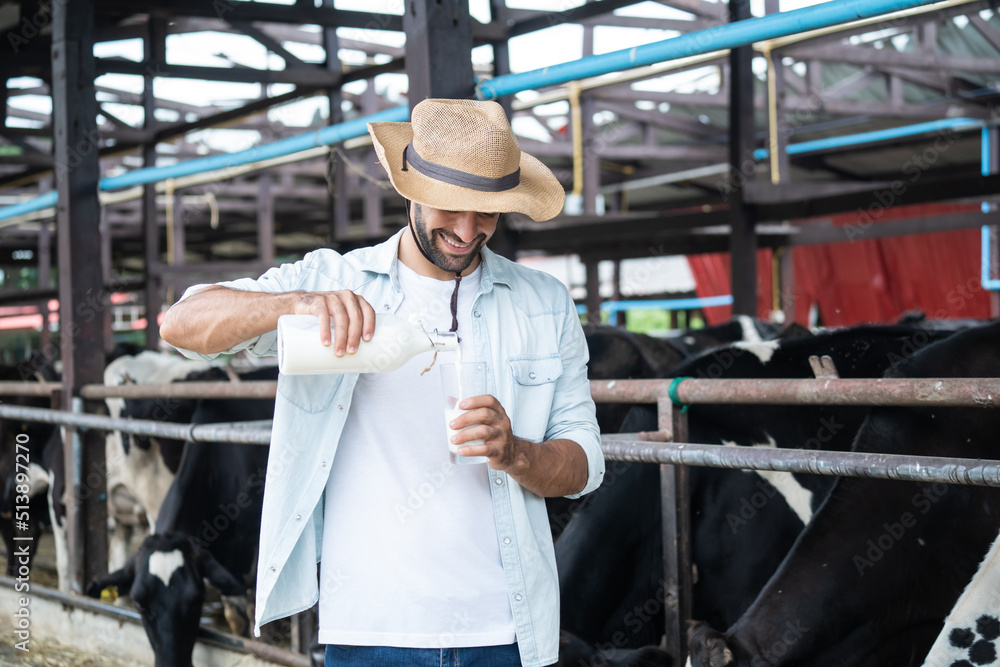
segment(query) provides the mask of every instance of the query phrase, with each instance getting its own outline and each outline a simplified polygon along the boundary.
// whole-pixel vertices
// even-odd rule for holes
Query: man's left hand
[[[485,456],[489,458],[489,464],[492,468],[514,474],[525,470],[529,461],[526,449],[534,444],[515,437],[510,420],[501,404],[494,396],[486,394],[467,398],[461,401],[457,407],[468,411],[461,414],[452,421],[451,428],[458,430],[468,426],[472,427],[454,434],[452,443],[460,446],[465,442],[483,439],[485,443],[460,447],[459,452],[462,456]]]

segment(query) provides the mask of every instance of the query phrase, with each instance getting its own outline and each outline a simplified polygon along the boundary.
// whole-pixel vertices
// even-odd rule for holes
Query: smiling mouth
[[[442,235],[441,237],[444,242],[450,247],[460,251],[468,250],[473,245],[472,241],[464,244],[460,244]]]

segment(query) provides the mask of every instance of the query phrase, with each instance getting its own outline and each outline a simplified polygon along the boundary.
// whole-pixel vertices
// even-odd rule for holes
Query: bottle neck
[[[456,332],[443,332],[439,330],[433,330],[429,335],[433,344],[433,349],[438,350],[456,350],[459,346],[459,340]]]

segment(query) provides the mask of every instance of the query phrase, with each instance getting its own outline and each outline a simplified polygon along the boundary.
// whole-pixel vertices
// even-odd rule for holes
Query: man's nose
[[[464,242],[469,242],[475,238],[479,232],[477,225],[477,214],[474,212],[461,212],[457,217],[452,231]]]

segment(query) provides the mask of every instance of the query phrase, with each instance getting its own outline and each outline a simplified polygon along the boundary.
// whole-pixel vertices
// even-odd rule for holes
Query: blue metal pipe
[[[52,207],[57,204],[57,191],[51,191],[29,200],[0,209],[0,221],[18,216]]]
[[[633,310],[682,310],[729,305],[733,304],[733,298],[730,294],[710,297],[657,300],[608,301],[601,303],[600,310],[612,313]],[[578,313],[582,314],[587,312],[586,304],[578,304],[577,309]]]
[[[981,128],[985,129],[983,121],[969,118],[951,118],[861,133],[831,137],[816,140],[794,143],[787,146],[786,150],[789,155],[793,155],[882,141],[911,136],[948,130],[960,131]],[[769,158],[769,150],[764,148],[754,150],[754,159],[763,160]]]
[[[984,289],[993,290],[1000,290],[1000,279],[991,278],[991,234],[989,226],[983,225],[981,229],[981,284]],[[991,161],[992,145],[991,141],[992,137],[991,128],[983,126],[981,137],[981,174],[984,176],[991,175],[993,168]],[[982,213],[990,213],[990,204],[987,202],[982,202]]]
[[[230,168],[283,156],[322,146],[341,142],[367,133],[366,123],[388,121],[403,122],[408,120],[409,112],[408,106],[403,105],[374,114],[259,146],[239,152],[194,159],[163,167],[152,167],[139,169],[117,176],[102,179],[100,184],[101,190],[108,191],[211,171]]]
[[[212,171],[226,169],[283,156],[324,145],[333,144],[366,134],[368,122],[402,122],[408,120],[409,112],[408,106],[404,105],[367,116],[238,152],[194,159],[163,167],[148,167],[135,170],[116,176],[100,179],[100,189],[106,191],[135,186]],[[57,191],[52,191],[28,201],[0,209],[0,221],[51,207],[57,203]]]
[[[981,132],[981,174],[986,177],[992,173],[993,166],[991,162],[991,128],[983,124]]]
[[[937,0],[832,0],[810,7],[722,25],[646,45],[588,57],[574,61],[526,72],[501,76],[479,83],[476,88],[477,99],[491,100],[519,92],[677,59],[745,45],[761,41],[828,27],[930,4]]]
[[[612,313],[633,310],[681,310],[731,305],[734,299],[730,294],[710,297],[660,300],[612,301],[603,302],[600,310]]]
[[[984,124],[981,130],[981,174],[987,177],[991,172],[992,168],[991,159],[991,128]],[[981,209],[983,213],[989,213],[991,209],[991,203],[983,201],[981,205]]]
[[[1000,279],[991,278],[991,250],[990,229],[988,225],[983,225],[981,229],[981,284],[984,289],[993,290],[1000,289]]]

